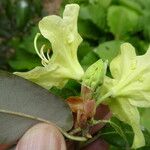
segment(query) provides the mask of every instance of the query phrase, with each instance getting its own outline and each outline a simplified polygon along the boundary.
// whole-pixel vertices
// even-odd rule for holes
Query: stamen
[[[41,62],[43,66],[45,66],[49,63],[50,59],[49,54],[48,56],[49,53],[49,49],[47,52],[47,58],[45,57],[44,52],[45,45],[42,46],[40,50],[40,53],[37,47],[37,40],[41,34],[39,33],[37,33],[34,40],[34,45],[36,52],[41,59]]]
[[[45,66],[48,64],[43,60],[41,60],[42,65]]]
[[[48,49],[47,54],[47,58],[50,62],[50,58],[51,59],[49,55],[50,53],[50,49]]]
[[[38,48],[37,47],[37,40],[41,34],[39,33],[37,33],[34,39],[34,45],[36,52],[41,59],[43,60],[43,58],[39,52]]]
[[[43,62],[44,60],[47,64],[49,61],[45,56],[44,53],[44,49],[45,45],[43,45],[40,50],[40,53],[43,58]]]

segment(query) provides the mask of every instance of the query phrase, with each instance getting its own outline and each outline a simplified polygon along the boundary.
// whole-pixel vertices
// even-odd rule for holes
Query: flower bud
[[[86,71],[82,79],[83,81],[82,80],[82,85],[85,86],[89,87],[92,91],[95,91],[101,84],[102,86],[103,81],[106,71],[107,63],[103,62],[102,60],[98,60],[98,61],[91,65]]]

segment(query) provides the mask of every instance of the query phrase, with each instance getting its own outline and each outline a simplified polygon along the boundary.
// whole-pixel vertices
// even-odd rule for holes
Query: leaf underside
[[[64,130],[69,130],[72,126],[73,122],[72,121],[72,115],[70,110],[66,103],[61,99],[53,95],[48,91],[37,85],[20,77],[11,74],[6,72],[0,71],[0,144],[3,143],[8,143],[13,142],[20,138],[27,129],[36,124],[40,122],[45,122],[49,123],[51,122],[55,124]]]

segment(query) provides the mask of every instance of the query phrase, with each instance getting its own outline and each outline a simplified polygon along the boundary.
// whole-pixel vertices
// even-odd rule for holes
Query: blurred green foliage
[[[78,28],[79,32],[83,39],[83,43],[79,46],[78,55],[79,60],[85,71],[89,66],[100,58],[110,61],[118,54],[119,50],[120,44],[124,42],[130,42],[136,49],[137,54],[144,54],[149,46],[150,40],[150,0],[63,0],[60,10],[63,10],[65,5],[69,3],[78,3],[80,6],[80,12],[78,22]],[[0,5],[0,68],[5,70],[14,71],[22,71],[29,70],[40,64],[40,60],[36,54],[34,50],[33,42],[35,34],[39,32],[38,27],[38,21],[44,16],[43,9],[42,0],[1,0]],[[74,81],[69,81],[67,85],[61,90],[54,87],[50,90],[55,94],[64,98],[74,95],[80,95],[80,85]],[[104,134],[102,137],[109,143],[113,145],[110,149],[117,149],[116,146],[120,148],[125,144],[123,140],[114,132],[110,132],[114,135]],[[142,123],[150,132],[150,123],[148,119],[150,113],[150,109],[141,110],[142,119]],[[150,149],[150,135],[146,129],[146,135],[147,147],[141,149]],[[49,48],[51,47],[48,41],[41,37],[39,47],[44,43]],[[132,142],[134,132],[130,131],[131,135],[127,135],[130,144]],[[110,128],[112,127],[103,128],[103,132],[107,133],[114,129]],[[124,125],[124,133],[127,134],[127,130],[132,130]]]
[[[92,63],[96,61],[97,57],[104,60],[108,59],[109,63],[118,53],[120,48],[120,44],[124,42],[130,42],[136,49],[138,54],[144,54],[148,48],[150,40],[150,17],[149,19],[150,13],[150,0],[64,0],[62,5],[63,7],[68,3],[72,3],[74,2],[80,4],[80,11],[78,23],[79,32],[84,40],[80,46],[78,52],[79,59],[81,63],[85,69]],[[94,57],[96,59],[90,59]],[[86,61],[84,64],[83,60]]]
[[[0,1],[0,23],[1,21],[0,28],[0,52],[1,50],[0,57],[0,68],[10,70],[21,70],[30,69],[34,67],[38,64],[39,64],[39,60],[38,57],[34,56],[34,52],[33,41],[35,35],[38,30],[37,25],[36,25],[38,21],[41,17],[42,10],[41,7],[41,1],[39,0],[8,0],[4,1]]]
[[[85,69],[99,58],[106,59],[110,61],[118,54],[119,49],[121,42],[129,42],[135,46],[138,54],[143,54],[147,50],[150,40],[150,0],[63,0],[61,10],[63,10],[65,5],[69,3],[76,3],[80,4],[80,11],[78,23],[79,32],[84,40],[80,46],[78,52],[78,56],[81,63]],[[38,31],[38,21],[44,16],[43,9],[42,1],[38,0],[7,0],[5,1],[0,1],[0,9],[2,13],[0,15],[1,24],[0,25],[0,48],[1,52],[0,57],[0,68],[7,69],[14,71],[19,70],[29,70],[33,68],[41,62],[35,53],[33,45],[34,36]],[[45,40],[41,39],[41,43],[45,42],[48,44]]]

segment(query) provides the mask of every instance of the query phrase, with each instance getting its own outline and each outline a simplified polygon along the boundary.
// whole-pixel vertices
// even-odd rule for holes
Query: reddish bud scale
[[[95,114],[96,107],[95,102],[94,100],[83,100],[82,98],[78,97],[71,97],[67,99],[67,103],[68,103],[72,111],[75,115],[75,127],[83,127],[86,123],[88,119],[92,118]]]

